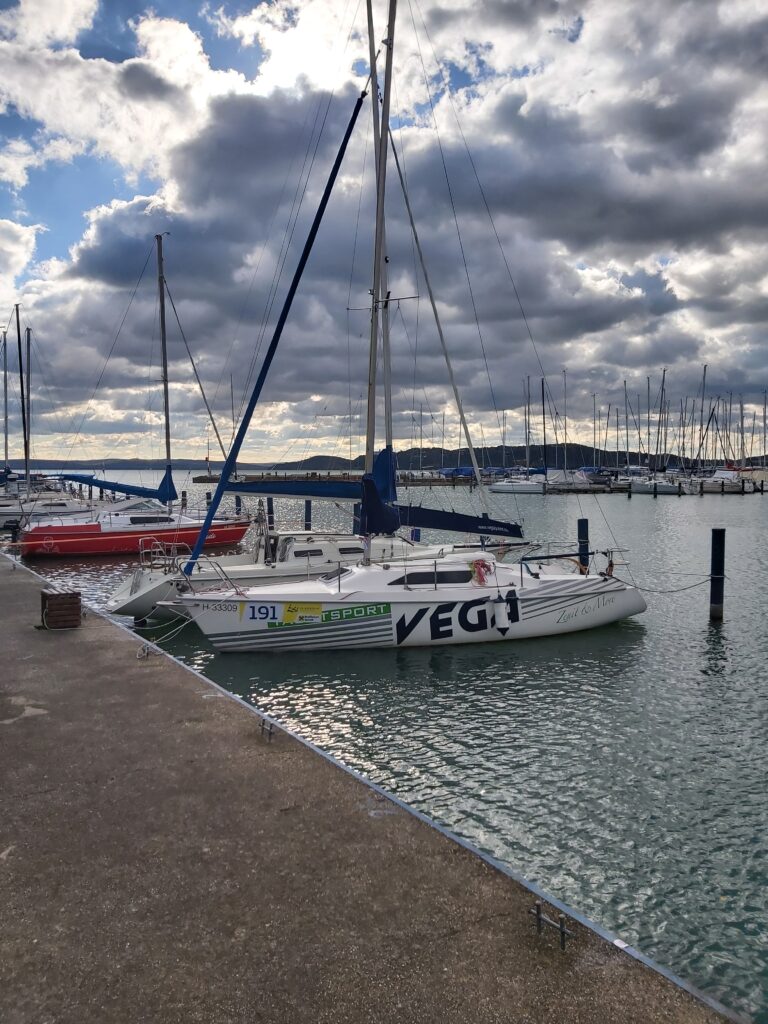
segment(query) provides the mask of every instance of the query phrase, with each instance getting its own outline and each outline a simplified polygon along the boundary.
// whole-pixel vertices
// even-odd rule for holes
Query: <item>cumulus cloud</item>
[[[0,219],[0,309],[7,310],[19,299],[16,293],[17,280],[27,267],[34,256],[37,233],[42,229],[42,225],[20,225],[12,221]]]
[[[12,38],[21,45],[28,47],[43,47],[53,44],[74,42],[80,33],[90,26],[98,8],[98,0],[57,0],[56,4],[45,0],[19,0],[18,4],[0,12],[0,38]]]
[[[682,395],[695,393],[704,361],[716,387],[741,388],[748,402],[760,402],[768,366],[761,344],[768,316],[768,202],[764,188],[768,124],[768,22],[758,4],[589,2],[450,2],[404,9],[396,33],[395,133],[461,393],[479,436],[498,444],[502,409],[518,424],[525,377],[549,373],[559,394],[561,368],[568,367],[570,428],[591,435],[592,393],[615,403],[626,379],[633,395],[667,365],[669,385]],[[31,168],[87,152],[109,156],[129,177],[149,168],[160,182],[156,192],[88,210],[85,232],[73,247],[28,276],[25,303],[42,339],[68,334],[68,349],[50,348],[60,407],[75,411],[101,375],[103,395],[86,429],[118,444],[139,433],[137,377],[158,357],[151,247],[154,233],[168,231],[165,266],[172,294],[217,415],[228,421],[256,370],[355,97],[366,75],[365,19],[329,0],[304,1],[230,13],[226,6],[206,9],[209,30],[240,44],[244,68],[212,68],[204,31],[176,19],[145,15],[133,24],[136,53],[121,63],[82,55],[72,45],[73,27],[29,50],[5,34],[0,95],[37,130],[16,140],[0,158],[0,176],[23,195]],[[370,111],[366,106],[293,309],[254,429],[251,458],[297,446],[339,448],[351,422],[357,436],[367,361],[367,312],[373,216]],[[399,443],[409,442],[422,414],[455,444],[457,421],[394,173],[388,187],[388,236],[396,432]],[[206,419],[170,310],[172,397],[179,433],[198,452]],[[15,277],[32,259],[35,229],[18,229]],[[150,259],[129,316],[119,324],[142,267]]]

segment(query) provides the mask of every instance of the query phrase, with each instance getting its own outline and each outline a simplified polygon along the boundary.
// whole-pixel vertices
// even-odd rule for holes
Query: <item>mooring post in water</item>
[[[304,506],[304,531],[311,531],[312,527],[312,503],[310,499],[305,499]]]
[[[589,536],[588,519],[582,518],[577,520],[577,529],[579,558],[579,562],[583,573],[587,572],[589,564]]]
[[[274,530],[275,521],[274,518],[274,501],[271,496],[267,496],[267,526],[270,531]]]
[[[710,585],[710,620],[719,621],[723,620],[725,564],[725,528],[714,528],[712,532]]]
[[[237,494],[235,497],[235,512],[237,516],[241,515],[242,511],[242,500],[241,495]]]

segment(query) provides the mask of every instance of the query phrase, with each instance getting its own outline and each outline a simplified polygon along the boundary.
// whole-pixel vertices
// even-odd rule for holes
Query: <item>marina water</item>
[[[593,548],[627,547],[628,568],[617,564],[616,573],[647,589],[648,611],[636,619],[595,631],[516,643],[423,649],[259,655],[217,654],[191,626],[165,639],[169,627],[144,632],[176,656],[511,867],[725,1004],[768,1023],[768,792],[766,764],[768,745],[768,594],[766,590],[768,499],[756,496],[662,497],[495,495],[491,513],[523,518],[527,539],[575,543],[577,517],[588,517]],[[38,571],[62,584],[78,586],[90,602],[99,607],[133,564],[124,560],[94,559],[87,562],[35,562]],[[727,528],[725,622],[708,621],[710,533],[718,525]],[[349,528],[349,515],[331,503],[314,503],[315,528]],[[434,488],[427,503],[469,510],[471,497],[465,489]],[[275,502],[282,524],[299,525],[303,502]],[[189,492],[204,493],[206,486],[188,485]]]

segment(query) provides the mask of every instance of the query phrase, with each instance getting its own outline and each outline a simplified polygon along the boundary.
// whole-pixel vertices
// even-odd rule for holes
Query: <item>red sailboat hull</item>
[[[185,544],[191,547],[196,543],[202,525],[173,525],[166,528],[155,526],[142,529],[115,529],[103,530],[100,523],[83,524],[39,525],[24,531],[20,539],[21,554],[26,557],[67,557],[87,555],[107,555],[133,553],[138,554],[141,542],[151,538],[166,544]],[[213,524],[206,538],[205,547],[229,545],[239,543],[251,524],[247,519]]]

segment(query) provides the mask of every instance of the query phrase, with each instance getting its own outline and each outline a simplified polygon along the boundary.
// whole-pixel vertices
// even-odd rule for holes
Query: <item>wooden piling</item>
[[[725,528],[714,528],[712,532],[710,582],[710,620],[719,621],[723,620],[724,592],[725,546]]]
[[[583,573],[587,572],[589,565],[589,534],[588,519],[584,518],[577,519],[577,530],[579,557],[579,562]]]

